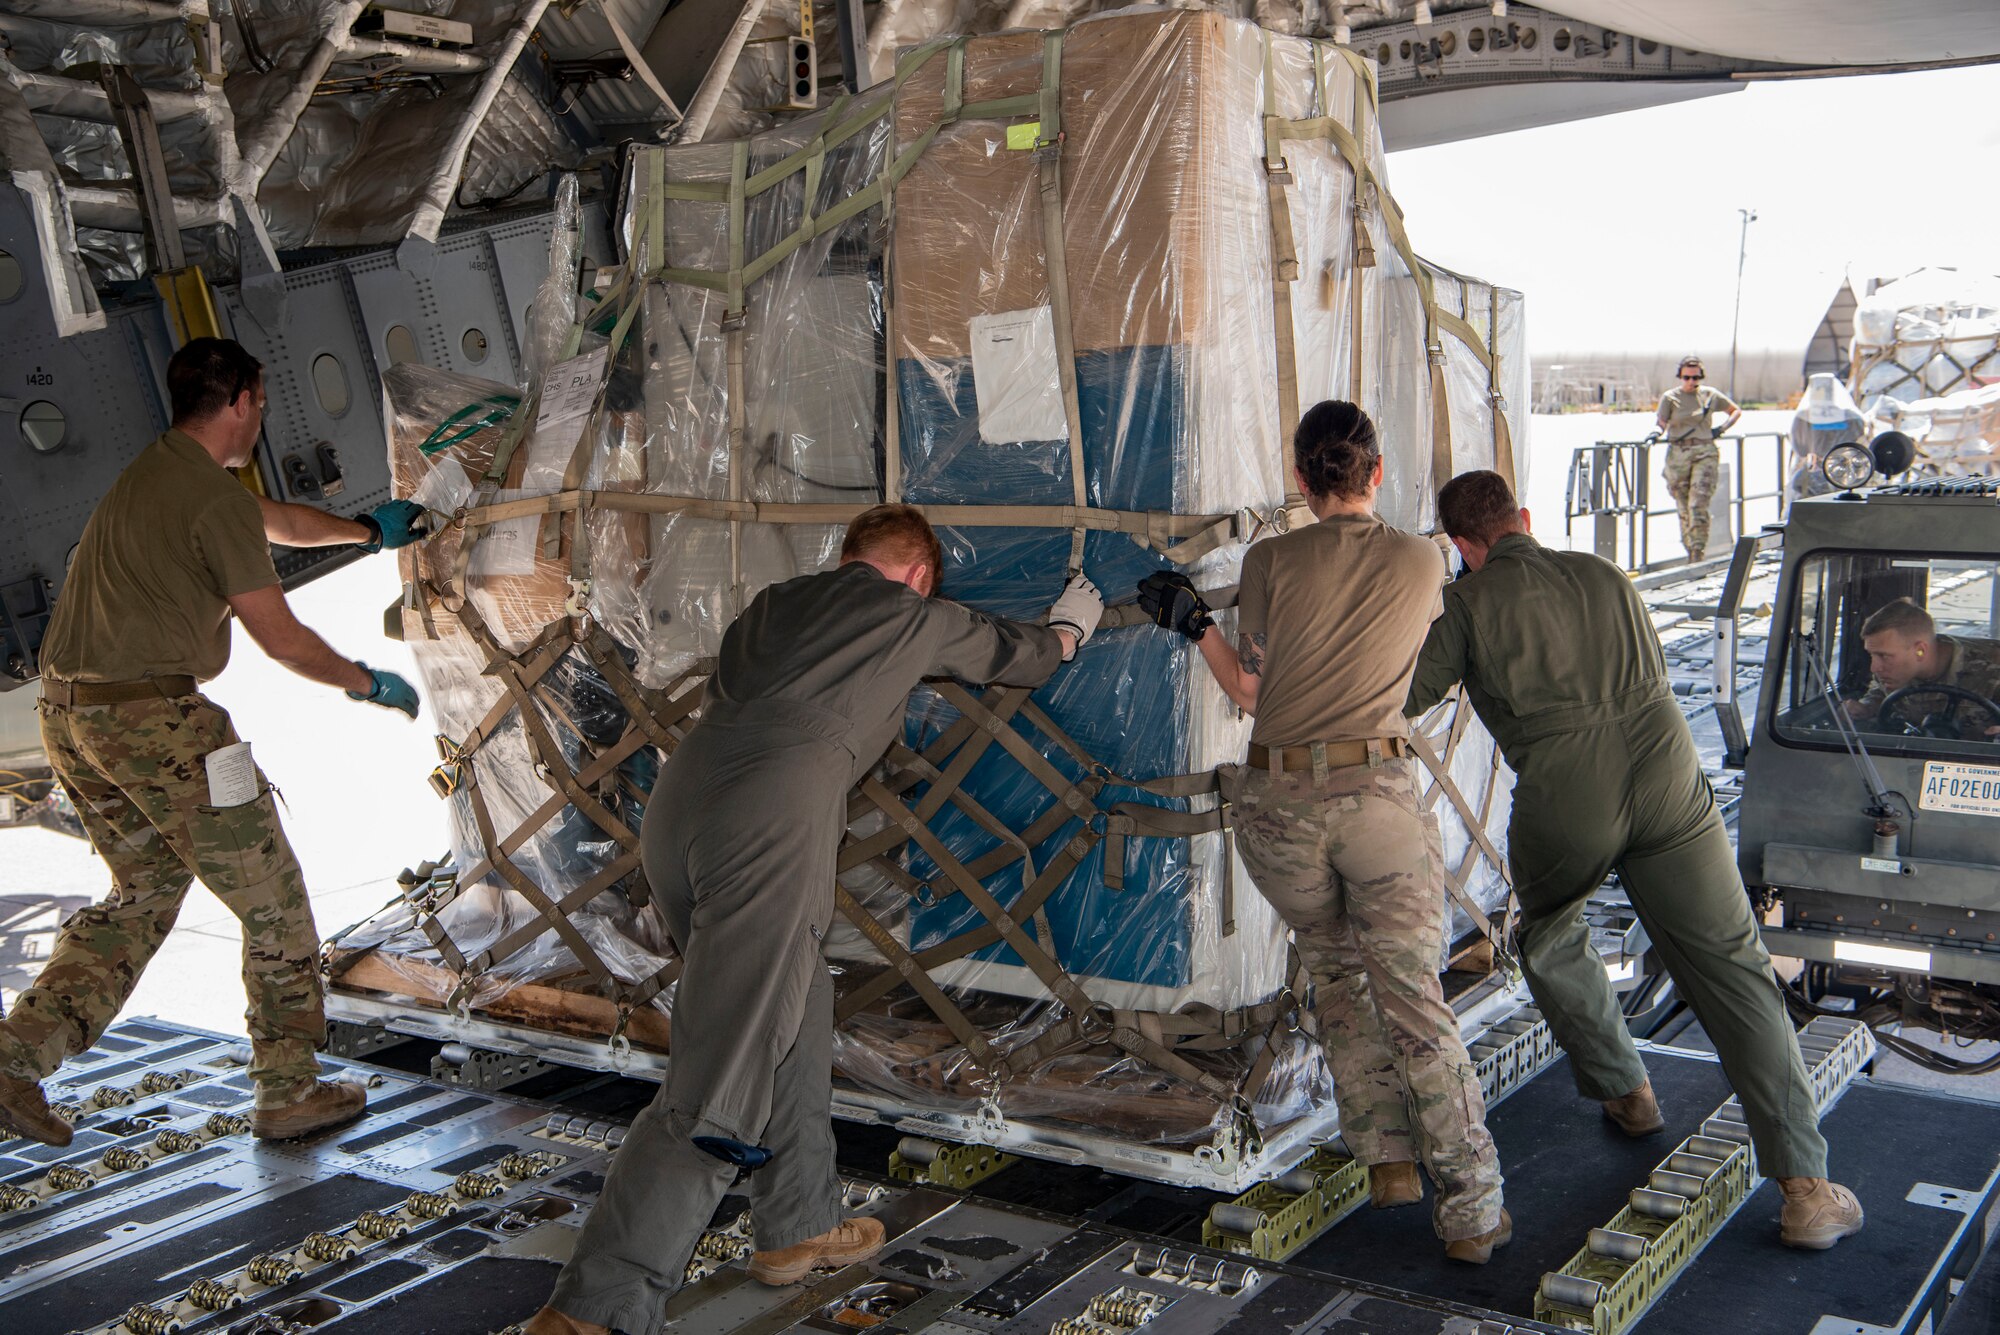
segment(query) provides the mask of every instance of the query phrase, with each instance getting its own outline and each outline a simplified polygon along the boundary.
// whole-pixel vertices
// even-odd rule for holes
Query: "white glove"
[[[1074,632],[1078,648],[1088,642],[1102,617],[1104,606],[1100,591],[1086,576],[1079,574],[1071,578],[1049,611],[1048,624],[1052,629],[1067,629]],[[1065,661],[1074,656],[1065,654]]]

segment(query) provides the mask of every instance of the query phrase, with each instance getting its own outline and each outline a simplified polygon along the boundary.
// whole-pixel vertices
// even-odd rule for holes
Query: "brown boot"
[[[365,1111],[367,1096],[365,1087],[349,1082],[317,1081],[303,1097],[282,1107],[254,1109],[251,1115],[252,1133],[258,1139],[279,1141],[299,1138],[355,1120]]]
[[[0,1075],[0,1137],[16,1135],[54,1146],[65,1147],[71,1143],[73,1132],[71,1125],[52,1111],[38,1083]]]
[[[1449,1259],[1470,1264],[1487,1264],[1494,1249],[1507,1246],[1512,1240],[1512,1222],[1510,1214],[1503,1208],[1499,1222],[1494,1229],[1470,1238],[1448,1241],[1444,1250]]]
[[[1383,1209],[1414,1205],[1421,1201],[1423,1195],[1420,1175],[1413,1163],[1403,1161],[1372,1164],[1368,1169],[1372,1208]]]
[[[572,1318],[546,1305],[524,1323],[506,1328],[502,1335],[612,1335],[610,1328]]]
[[[885,1244],[886,1234],[884,1227],[878,1220],[868,1217],[852,1217],[844,1220],[830,1231],[783,1249],[754,1252],[747,1267],[751,1276],[766,1285],[779,1286],[795,1283],[819,1266],[839,1267],[864,1260],[873,1255]]]
[[[1781,1212],[1781,1241],[1788,1246],[1805,1249],[1824,1250],[1862,1230],[1865,1214],[1850,1189],[1821,1178],[1790,1177],[1778,1179],[1784,1203]]]
[[[1605,1116],[1612,1121],[1629,1137],[1638,1138],[1658,1133],[1665,1128],[1665,1121],[1648,1078],[1635,1090],[1621,1097],[1602,1102]]]

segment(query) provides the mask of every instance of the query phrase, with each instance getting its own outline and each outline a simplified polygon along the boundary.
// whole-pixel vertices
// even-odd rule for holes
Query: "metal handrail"
[[[1654,453],[1668,448],[1662,440],[1600,442],[1574,450],[1567,486],[1564,534],[1572,537],[1577,519],[1593,520],[1593,551],[1632,572],[1646,572],[1681,563],[1678,557],[1652,559],[1649,534],[1654,520],[1678,515],[1675,505],[1653,506]],[[1748,531],[1750,505],[1775,501],[1777,522],[1781,522],[1788,507],[1788,435],[1782,432],[1753,432],[1718,438],[1717,446],[1734,446],[1729,501],[1738,535]],[[1754,458],[1774,478],[1770,489],[1749,490],[1747,469]]]

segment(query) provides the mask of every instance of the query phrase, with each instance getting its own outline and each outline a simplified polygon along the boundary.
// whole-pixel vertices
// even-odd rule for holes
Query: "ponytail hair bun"
[[[1294,459],[1309,492],[1315,496],[1353,500],[1366,496],[1380,453],[1374,423],[1359,406],[1345,401],[1327,400],[1314,405],[1301,419],[1294,437]]]

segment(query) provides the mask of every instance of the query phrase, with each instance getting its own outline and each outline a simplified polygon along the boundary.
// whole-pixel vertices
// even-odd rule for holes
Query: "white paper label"
[[[607,373],[608,346],[556,364],[546,375],[523,481],[525,490],[542,495],[560,488],[565,472]]]
[[[971,355],[981,440],[991,445],[1070,438],[1060,388],[1057,353],[1051,310],[1045,306],[1029,310],[973,317],[970,323]]]
[[[2000,768],[1931,761],[1926,763],[1921,795],[1918,804],[1921,809],[1953,813],[2000,817]]]
[[[473,577],[532,575],[535,571],[541,515],[529,515],[497,522],[482,531],[474,547],[467,574]],[[495,494],[495,504],[522,499],[528,494],[524,491],[502,489]]]
[[[258,775],[248,742],[240,741],[207,754],[204,758],[210,805],[221,809],[244,805],[259,797]]]
[[[1901,874],[1903,867],[1900,861],[1892,859],[1886,859],[1863,856],[1860,861],[1861,868],[1866,871],[1891,874]]]

